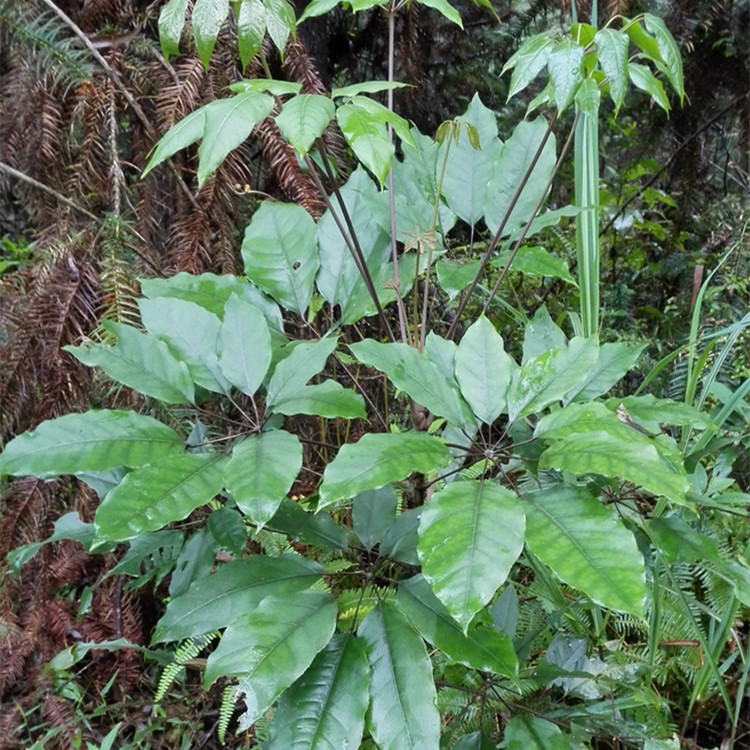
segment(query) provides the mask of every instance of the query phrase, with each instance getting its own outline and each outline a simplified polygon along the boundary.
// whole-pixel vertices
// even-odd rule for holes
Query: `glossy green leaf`
[[[331,516],[324,512],[314,513],[308,512],[297,502],[285,497],[282,501],[276,513],[267,525],[271,529],[286,533],[292,540],[305,544],[309,544],[328,549],[346,550],[348,546],[346,531],[341,525],[337,524]]]
[[[329,593],[315,590],[296,592],[293,597],[266,597],[250,612],[227,627],[216,650],[208,656],[204,677],[204,689],[208,688],[218,678],[225,675],[240,676],[239,689],[243,695],[246,711],[242,721],[248,724],[254,724],[284,691],[309,667],[315,656],[329,641],[335,629],[337,609],[335,602]]]
[[[298,392],[309,380],[320,372],[325,366],[328,358],[336,348],[337,339],[334,335],[315,342],[305,342],[294,345],[289,355],[277,364],[268,385],[266,398],[269,408],[273,408],[279,401]]]
[[[571,750],[575,747],[580,747],[580,743],[573,744],[557,725],[547,720],[526,714],[522,714],[512,718],[505,726],[503,747],[507,750]]]
[[[523,549],[525,520],[521,503],[514,493],[498,485],[477,481],[456,481],[435,493],[423,512],[420,520],[418,549],[424,575],[435,593],[465,632],[477,611],[487,604],[504,580]]]
[[[150,333],[165,341],[172,352],[187,365],[192,381],[204,388],[214,392],[225,393],[229,387],[229,383],[219,369],[216,347],[221,322],[218,316],[194,303],[182,299],[165,297],[154,299],[140,299],[138,303],[142,321]]]
[[[359,748],[362,738],[365,714],[369,701],[369,666],[364,642],[351,634],[334,635],[330,642],[316,657],[306,672],[282,695],[270,726],[269,750],[338,750]]]
[[[335,107],[331,99],[324,96],[312,94],[299,94],[283,104],[282,110],[276,118],[276,123],[282,135],[302,156],[306,155],[317,138],[321,136],[335,115]]]
[[[214,100],[204,107],[205,115],[204,134],[198,150],[199,162],[197,174],[199,186],[203,185],[205,181],[223,162],[228,154],[244,142],[249,136],[256,124],[266,118],[273,109],[273,98],[267,95],[248,92],[224,99]]]
[[[508,100],[528,86],[537,76],[547,64],[551,52],[554,45],[554,37],[551,32],[545,32],[528,38],[506,63],[500,75],[502,75],[509,70],[513,69],[508,95]]]
[[[601,98],[601,94],[599,86],[596,80],[591,77],[587,77],[582,82],[575,94],[575,102],[579,110],[590,117],[595,119],[598,117]]]
[[[597,51],[597,57],[602,70],[607,78],[610,94],[615,106],[615,112],[618,112],[623,102],[628,83],[628,57],[629,39],[627,35],[621,31],[617,31],[611,28],[605,28],[597,31],[594,39]]]
[[[69,346],[62,347],[87,366],[99,366],[112,379],[130,387],[145,395],[172,404],[193,403],[195,395],[193,383],[187,365],[175,357],[164,342],[157,338],[143,333],[128,325],[104,320],[104,327],[117,335],[117,343],[113,345],[87,343],[77,347]]]
[[[380,750],[434,750],[439,747],[440,718],[436,705],[436,694],[431,664],[423,641],[393,603],[381,602],[367,616],[359,627],[358,634],[367,644],[371,671],[370,689],[371,705],[368,717],[369,729]]]
[[[417,550],[419,522],[424,505],[404,511],[396,516],[380,542],[379,551],[382,556],[405,563],[409,565],[418,566],[420,562]]]
[[[170,55],[177,55],[180,53],[179,44],[182,32],[185,22],[188,0],[170,0],[167,4],[162,7],[159,17],[158,25],[160,42],[163,55],[168,62]]]
[[[290,490],[302,467],[302,445],[296,435],[281,430],[248,436],[233,448],[232,456],[224,471],[225,484],[240,509],[253,521],[260,526],[265,525],[275,514],[282,500]]]
[[[309,18],[324,15],[340,4],[342,0],[311,0],[313,1],[307,4],[304,11],[297,22],[299,24]]]
[[[97,509],[95,519],[97,537],[101,540],[120,541],[130,539],[144,532],[155,531],[172,522],[184,519],[196,508],[210,502],[223,488],[222,470],[225,459],[222,455],[204,453],[200,454],[179,454],[162,458],[158,462],[144,466],[128,473],[120,484],[108,493]]]
[[[710,428],[713,423],[709,416],[694,407],[679,401],[663,398],[658,398],[650,394],[640,396],[629,396],[622,398],[611,398],[606,403],[609,409],[615,410],[620,404],[625,407],[630,417],[640,423],[644,422],[653,427],[653,432],[658,432],[661,424],[679,425],[700,428]]]
[[[191,18],[191,22],[198,54],[207,70],[209,63],[218,34],[227,16],[229,8],[229,0],[195,0]]]
[[[286,0],[263,0],[266,11],[266,23],[267,31],[271,39],[278,50],[283,60],[284,51],[290,35],[294,37],[296,33],[296,15],[293,6]]]
[[[587,339],[576,337],[571,340],[566,348],[551,350],[526,362],[514,374],[508,393],[508,409],[509,419],[512,423],[520,416],[540,411],[554,402],[559,401],[585,379],[597,359],[598,343],[595,338]]]
[[[173,430],[151,417],[128,411],[106,410],[91,410],[81,414],[70,414],[40,423],[36,429],[22,434],[9,441],[0,455],[0,475],[29,475],[47,479],[66,474],[103,471],[121,466],[138,467],[183,450],[183,441]]]
[[[260,602],[271,595],[276,599],[293,598],[296,594],[309,588],[324,575],[325,571],[319,564],[296,555],[285,555],[278,557],[253,555],[247,558],[227,563],[218,568],[217,572],[193,582],[186,593],[169,601],[166,611],[158,623],[153,638],[154,643],[179,640],[203,634],[226,626],[255,609]]]
[[[369,94],[406,87],[408,85],[400,82],[376,81],[365,81],[333,89],[330,96],[334,99],[339,98],[351,98],[365,93]]]
[[[657,46],[661,59],[664,63],[664,70],[673,88],[679,94],[681,104],[685,97],[682,61],[679,48],[662,18],[647,12],[644,16],[644,22],[647,30],[655,37]]]
[[[463,29],[463,24],[459,12],[446,0],[418,0],[419,4],[435,9],[451,22]]]
[[[566,40],[555,45],[549,53],[547,64],[554,87],[555,93],[555,102],[559,113],[563,112],[572,101],[576,88],[582,80],[582,68],[584,53],[584,48],[572,40]]]
[[[647,523],[656,547],[668,563],[707,561],[721,566],[724,562],[716,542],[713,538],[700,533],[689,525],[686,521],[676,516],[653,518]]]
[[[377,490],[366,491],[354,498],[351,512],[353,529],[366,549],[371,549],[380,542],[387,531],[395,520],[399,502],[394,487],[389,485]]]
[[[665,112],[669,112],[670,106],[662,84],[654,75],[648,67],[635,63],[631,62],[628,67],[628,74],[630,79],[637,88],[649,94],[652,98]]]
[[[225,306],[224,319],[218,332],[218,360],[222,373],[230,383],[248,395],[253,396],[264,380],[272,359],[271,338],[264,315],[257,307],[232,294]]]
[[[273,405],[273,412],[288,415],[304,414],[332,418],[338,417],[348,419],[358,418],[367,419],[367,413],[363,397],[351,389],[344,388],[341,384],[332,380],[326,380],[318,385],[302,386],[298,390],[285,392],[284,396],[277,398]]]
[[[238,557],[242,557],[245,551],[245,547],[250,530],[245,524],[242,514],[235,508],[225,505],[211,512],[207,521],[207,527],[213,537],[219,545]]]
[[[514,361],[504,350],[503,339],[485,316],[481,315],[467,330],[458,345],[455,368],[457,378],[463,396],[479,420],[490,425],[507,408],[506,396],[513,372],[517,367]]]
[[[488,192],[496,164],[500,158],[504,144],[499,140],[496,114],[484,106],[476,93],[466,111],[458,120],[463,123],[469,123],[475,127],[479,136],[480,150],[475,149],[471,143],[466,128],[461,126],[457,141],[446,141],[441,147],[440,160],[445,159],[445,153],[448,152],[442,184],[442,193],[451,210],[469,224],[475,224],[483,217],[488,197]]]
[[[650,58],[654,61],[661,61],[661,54],[656,39],[645,31],[638,20],[631,20],[623,27],[623,31],[627,34],[631,42],[644,52]]]
[[[600,345],[596,361],[585,378],[565,396],[562,403],[566,404],[574,400],[583,402],[605,394],[625,376],[628,371],[634,367],[647,344],[632,345],[618,342]]]
[[[265,34],[266,26],[266,11],[262,0],[241,0],[237,21],[238,46],[243,72],[250,61],[259,51]]]
[[[242,253],[246,274],[250,280],[273,297],[285,308],[304,316],[312,296],[314,278],[319,266],[315,221],[300,205],[265,201],[254,215],[246,230],[242,248]]]
[[[143,178],[155,167],[179,151],[198,141],[204,135],[205,119],[205,107],[201,107],[180,120],[165,133],[158,143],[141,176]]]
[[[395,387],[404,392],[435,415],[445,417],[450,421],[458,425],[466,424],[467,418],[458,393],[440,372],[436,365],[426,358],[417,349],[401,343],[380,343],[370,338],[348,346],[360,362],[386,373]]]
[[[476,618],[464,633],[444,605],[435,595],[423,575],[418,575],[399,585],[396,603],[414,627],[426,640],[444,653],[452,660],[482,671],[503,675],[515,680],[518,675],[518,661],[511,639],[491,626],[488,616]]]
[[[533,554],[552,569],[562,580],[604,606],[643,617],[643,600],[645,596],[645,570],[643,557],[632,534],[622,523],[615,508],[602,504],[581,487],[558,484],[540,492],[529,493],[523,496],[526,513],[526,543]]]
[[[524,331],[522,363],[525,363],[534,358],[540,356],[553,349],[564,349],[567,345],[567,338],[562,330],[551,318],[545,305],[541,305],[537,310],[532,318],[526,325]]]
[[[326,467],[320,489],[320,509],[324,508],[355,496],[365,491],[379,488],[396,481],[404,479],[414,472],[428,473],[448,465],[451,460],[451,455],[446,445],[438,439],[421,431],[396,434],[367,433],[357,443],[343,445],[334,459]]]
[[[511,270],[518,272],[552,278],[558,278],[572,285],[576,285],[576,281],[571,274],[567,262],[540,246],[525,245],[521,247],[512,260]],[[504,267],[511,259],[511,249],[500,252],[492,262],[492,267]]]
[[[362,106],[361,102],[357,103],[350,101],[338,107],[336,114],[337,122],[346,141],[352,149],[359,160],[378,180],[382,188],[390,168],[395,149],[389,138],[386,123],[382,117],[373,114]]]

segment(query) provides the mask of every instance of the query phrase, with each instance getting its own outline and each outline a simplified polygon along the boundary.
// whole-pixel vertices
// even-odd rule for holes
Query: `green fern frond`
[[[319,561],[330,575],[347,570],[357,566],[357,562],[343,558],[337,558],[324,562],[320,560]]]
[[[215,631],[204,635],[187,639],[179,645],[174,654],[173,661],[165,667],[160,677],[154,700],[158,702],[163,699],[167,691],[176,679],[185,672],[185,664],[198,656],[203,649],[219,636],[219,632]]]
[[[234,684],[228,684],[223,691],[219,715],[217,731],[219,742],[224,744],[229,723],[234,712],[238,700],[241,694],[238,685]]]

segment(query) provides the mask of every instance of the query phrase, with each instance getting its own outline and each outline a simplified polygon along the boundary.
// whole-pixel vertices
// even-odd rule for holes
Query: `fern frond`
[[[237,701],[240,698],[241,692],[238,685],[234,684],[230,684],[225,687],[222,695],[222,699],[219,711],[219,715],[217,731],[219,742],[223,744],[225,741],[228,726],[235,709]]]
[[[155,703],[161,701],[177,677],[185,673],[185,664],[199,655],[201,651],[220,635],[217,630],[207,634],[185,640],[175,650],[172,662],[165,667],[161,674],[154,699]]]

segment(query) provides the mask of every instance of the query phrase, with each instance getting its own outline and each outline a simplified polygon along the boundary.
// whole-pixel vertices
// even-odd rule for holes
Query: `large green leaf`
[[[302,466],[302,445],[296,436],[282,430],[278,430],[248,437],[234,447],[232,456],[224,471],[225,484],[240,509],[256,523],[261,526],[270,520],[276,512],[282,500],[288,493]]]
[[[229,0],[196,0],[191,17],[191,22],[197,50],[205,68],[207,69],[218,34],[226,18],[229,7]]]
[[[384,536],[395,520],[399,502],[394,486],[387,486],[376,490],[368,491],[360,494],[353,500],[351,513],[353,530],[366,549],[370,550],[382,540]]]
[[[221,455],[204,453],[200,454],[180,454],[163,458],[157,462],[137,469],[127,474],[121,483],[109,492],[97,509],[95,519],[97,535],[99,539],[118,541],[130,539],[142,533],[159,529],[171,522],[184,519],[196,508],[209,502],[223,487],[222,471],[224,459]]]
[[[371,707],[368,718],[371,733],[380,750],[435,750],[439,747],[440,719],[436,704],[436,694],[431,665],[423,640],[394,605],[388,602],[381,602],[367,616],[359,627],[358,634],[366,642],[371,669],[370,691]]]
[[[501,72],[501,76],[508,70],[513,70],[508,95],[508,100],[528,86],[537,76],[547,64],[551,51],[554,46],[554,36],[552,32],[545,32],[532,36],[525,41],[506,63]]]
[[[266,11],[262,0],[242,0],[237,17],[237,28],[238,46],[243,72],[250,61],[260,49],[266,30]]]
[[[141,176],[143,178],[155,167],[179,151],[195,143],[203,136],[205,123],[205,108],[201,107],[182,119],[169,129],[159,141]]]
[[[270,37],[283,59],[284,52],[289,36],[295,34],[296,30],[296,17],[294,9],[290,3],[285,0],[263,0],[266,11],[266,24],[268,33]]]
[[[229,153],[248,138],[255,125],[267,117],[272,110],[274,101],[272,97],[262,93],[246,92],[229,98],[214,100],[204,107],[205,113],[205,121],[203,138],[198,150],[199,162],[197,175],[199,186],[203,185],[205,181],[221,164]]]
[[[381,343],[371,339],[366,339],[360,342],[349,345],[350,350],[360,362],[386,373],[395,387],[407,393],[410,397],[436,415],[445,417],[454,424],[464,425],[471,421],[466,414],[457,391],[434,364],[413,347],[400,343]]]
[[[382,187],[389,172],[395,148],[389,137],[386,122],[381,113],[373,113],[362,103],[363,97],[359,97],[357,101],[350,101],[338,107],[336,117],[338,124],[345,139],[361,163],[375,175]]]
[[[155,337],[142,333],[130,326],[112,321],[104,321],[104,326],[117,335],[117,343],[113,346],[88,343],[77,347],[71,346],[62,347],[88,366],[99,366],[114,380],[130,387],[145,395],[172,404],[193,403],[195,395],[193,383],[187,365],[172,354],[167,344]]]
[[[420,4],[434,9],[441,13],[446,18],[463,29],[463,24],[459,12],[446,0],[418,0]]]
[[[317,513],[307,512],[299,503],[284,497],[276,513],[267,525],[271,529],[280,531],[287,534],[292,540],[305,544],[309,544],[328,549],[346,550],[348,546],[347,535],[344,527],[336,523],[330,515],[323,512]]]
[[[158,23],[160,41],[162,52],[167,62],[171,54],[179,54],[179,44],[185,21],[188,0],[170,0],[161,10]]]
[[[716,565],[723,566],[725,562],[714,539],[694,529],[680,517],[674,516],[662,518],[652,518],[648,525],[656,547],[668,563],[681,562],[708,561]]]
[[[219,365],[224,376],[237,388],[250,396],[254,395],[264,380],[272,359],[271,337],[264,315],[258,308],[233,294],[225,305],[224,319],[218,333],[218,343]]]
[[[665,112],[669,113],[670,105],[662,84],[646,66],[631,62],[628,67],[628,74],[630,79],[636,87],[649,94],[652,98]]]
[[[518,675],[518,662],[512,642],[509,637],[491,626],[488,616],[475,619],[465,633],[434,593],[422,575],[418,575],[399,585],[396,603],[412,624],[425,639],[443,652],[451,659],[478,670],[503,675],[515,680]]]
[[[556,44],[549,54],[548,63],[549,74],[554,86],[555,102],[559,113],[563,112],[572,101],[576,87],[582,80],[582,68],[584,53],[584,48],[574,41],[566,40]]]
[[[205,690],[218,678],[225,675],[240,676],[239,688],[243,694],[246,707],[243,723],[254,724],[288,686],[303,674],[319,651],[328,643],[335,629],[337,609],[335,602],[328,592],[313,590],[298,591],[292,596],[268,596],[249,612],[227,627],[218,646],[208,658],[204,676]]]
[[[295,344],[291,347],[291,352],[277,364],[268,384],[266,398],[268,407],[272,408],[277,403],[287,397],[298,393],[301,388],[314,376],[318,374],[325,366],[328,358],[336,348],[337,342],[337,337],[331,336],[316,342],[304,342]]]
[[[642,616],[645,593],[645,574],[644,561],[633,534],[624,527],[614,507],[604,505],[593,497],[582,487],[558,484],[540,492],[529,493],[523,496],[526,513],[526,542],[530,550],[565,582],[583,592],[596,602],[610,608]]]
[[[512,259],[512,270],[517,272],[540,276],[560,279],[572,285],[576,285],[575,280],[571,274],[567,263],[541,246],[523,245]],[[498,254],[496,258],[492,260],[491,265],[496,268],[505,267],[511,260],[512,251],[510,248]]]
[[[679,48],[662,18],[647,12],[644,16],[645,26],[655,37],[659,53],[664,65],[659,67],[664,71],[673,87],[680,97],[681,104],[685,96],[681,54]]]
[[[219,370],[216,348],[221,322],[220,318],[197,304],[182,299],[165,297],[154,299],[142,299],[138,301],[142,321],[150,333],[165,341],[169,347],[186,365],[194,382],[207,390],[224,394],[229,387],[229,383]]]
[[[525,520],[522,505],[514,493],[497,485],[479,481],[458,481],[435,493],[424,510],[420,520],[418,549],[424,575],[435,593],[465,632],[477,611],[488,603],[498,588],[504,581],[523,548]]]
[[[525,364],[535,357],[541,356],[550,350],[557,349],[564,349],[567,345],[567,338],[562,330],[550,317],[545,305],[541,305],[537,310],[532,318],[526,325],[524,330],[522,363]]]
[[[378,489],[390,483],[404,479],[414,472],[428,473],[448,465],[451,460],[451,455],[446,445],[439,439],[422,432],[409,432],[398,434],[365,434],[357,443],[343,445],[334,460],[326,466],[320,491],[320,509],[332,505],[368,490]]]
[[[285,555],[274,558],[258,554],[220,566],[216,573],[193,582],[186,593],[169,601],[166,611],[158,623],[153,638],[154,643],[185,639],[225,627],[239,618],[253,611],[264,598],[272,596],[276,599],[293,598],[296,594],[309,588],[324,575],[325,571],[319,564],[296,555]]]
[[[507,395],[509,420],[513,423],[518,417],[533,413],[537,413],[554,402],[562,400],[567,394],[585,380],[598,355],[598,343],[595,337],[588,339],[574,337],[565,348],[553,349],[524,363],[521,368],[515,371]]]
[[[273,412],[287,415],[304,414],[321,416],[327,418],[339,417],[348,419],[359,418],[367,419],[367,414],[363,397],[359,394],[350,389],[345,388],[338,382],[331,380],[327,380],[318,385],[302,386],[294,391],[285,392],[283,397],[277,398],[273,406]]]
[[[312,296],[314,278],[319,265],[315,221],[300,205],[266,201],[262,203],[246,230],[242,248],[242,254],[248,278],[289,310],[304,315]]]
[[[119,466],[138,467],[184,450],[184,442],[173,430],[151,417],[128,411],[106,410],[92,410],[81,414],[71,414],[43,422],[34,430],[21,434],[9,442],[0,456],[0,475],[31,475],[45,480],[64,474],[105,471]]]
[[[365,714],[369,701],[369,666],[364,641],[350,634],[340,634],[334,636],[328,645],[317,655],[307,671],[282,695],[270,726],[269,750],[338,750],[359,748],[362,738]]]
[[[455,370],[463,397],[468,402],[477,418],[484,423],[491,424],[507,407],[506,395],[513,371],[517,369],[515,362],[504,350],[503,339],[485,316],[481,315],[475,323],[471,325],[462,338],[457,348]]]
[[[507,724],[505,728],[503,747],[509,750],[571,750],[575,747],[580,747],[580,743],[573,744],[557,725],[544,719],[525,714],[521,714],[511,719]]]
[[[597,30],[594,41],[596,45],[598,61],[608,81],[610,94],[615,106],[615,113],[618,112],[623,102],[628,83],[628,75],[627,71],[628,61],[629,38],[624,32],[615,30],[611,28]]]
[[[320,137],[335,114],[335,106],[330,98],[314,94],[299,94],[284,104],[282,110],[276,118],[276,123],[283,137],[304,157],[308,152],[316,139]]]

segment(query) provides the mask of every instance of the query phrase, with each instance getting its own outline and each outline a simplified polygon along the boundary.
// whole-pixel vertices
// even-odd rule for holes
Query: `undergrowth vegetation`
[[[108,79],[109,153],[80,144],[79,179],[106,180],[95,159],[108,163],[107,219],[59,253],[51,266],[66,305],[43,347],[47,372],[37,384],[25,361],[33,318],[19,319],[45,303],[48,277],[28,263],[27,242],[12,243],[4,268],[14,321],[0,330],[7,353],[0,395],[15,405],[0,422],[8,438],[0,455],[7,529],[29,521],[23,510],[41,499],[55,526],[7,552],[9,578],[0,628],[5,734],[22,747],[151,747],[378,748],[382,750],[747,747],[750,586],[747,476],[748,352],[743,218],[717,217],[716,234],[683,288],[669,288],[668,238],[676,254],[690,239],[668,220],[680,197],[639,179],[662,169],[646,154],[623,170],[606,163],[609,138],[636,139],[632,110],[647,101],[667,115],[686,98],[681,51],[661,17],[650,13],[592,15],[527,35],[501,69],[505,96],[524,105],[500,120],[478,92],[428,136],[396,110],[393,97],[415,81],[398,81],[397,32],[412,9],[400,2],[314,0],[297,16],[286,0],[171,0],[160,9],[161,66],[186,82],[191,64],[211,94],[170,108],[159,141],[138,104],[127,124],[144,181],[142,227],[125,222],[126,189],[114,122],[121,72]],[[322,16],[344,12],[385,18],[386,80],[342,81],[328,90],[314,74],[296,34]],[[83,76],[90,61],[59,42],[53,18],[71,20],[48,0],[57,13],[46,22],[14,21]],[[256,194],[249,168],[254,148],[262,148],[285,198]],[[460,28],[462,15],[445,0],[412,3]],[[54,567],[39,610],[31,571]],[[151,239],[170,261],[160,266],[137,244]],[[54,389],[68,389],[52,411],[35,418]],[[640,273],[654,297],[637,299],[632,281]],[[144,269],[137,280],[124,260],[135,249]],[[177,233],[166,237],[159,227],[174,209]],[[223,199],[230,183],[235,196],[253,195],[252,206]],[[79,108],[91,91],[68,90]],[[190,40],[199,57],[178,58]],[[166,195],[182,202],[177,210],[160,203]],[[242,266],[231,259],[236,238]]]

